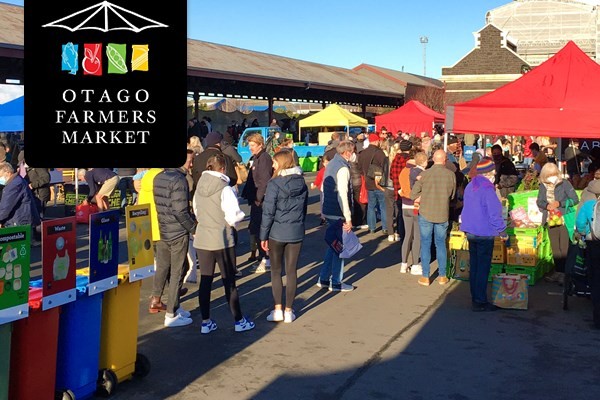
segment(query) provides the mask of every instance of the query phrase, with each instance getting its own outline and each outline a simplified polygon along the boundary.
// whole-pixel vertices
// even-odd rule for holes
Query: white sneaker
[[[399,233],[394,233],[395,242],[396,241],[400,241],[400,237]]]
[[[395,236],[396,235],[388,235],[387,239],[389,243],[390,242],[394,242],[396,241]]]
[[[176,316],[172,317],[165,316],[164,325],[166,327],[177,327],[189,325],[193,322],[191,318],[188,318],[184,317],[180,314],[176,314],[174,315]]]
[[[255,325],[252,321],[245,317],[244,317],[239,321],[235,322],[235,332],[241,332],[250,330],[254,329]]]
[[[275,309],[270,312],[270,314],[265,318],[270,322],[279,322],[284,320],[284,315],[283,310],[279,309]]]
[[[404,274],[407,273],[408,268],[407,263],[401,263],[400,268],[400,272]]]
[[[422,275],[422,266],[417,264],[418,265],[412,265],[410,269],[410,273],[413,275]]]
[[[285,311],[284,314],[284,323],[289,323],[293,322],[296,318],[295,314],[294,314],[293,310],[291,311]]]
[[[213,331],[217,329],[217,325],[216,322],[211,319],[209,319],[208,322],[203,322],[201,325],[201,334],[208,334]]]
[[[190,312],[186,310],[181,307],[179,307],[176,312],[178,314],[185,318],[189,318],[191,317],[191,313]]]
[[[250,269],[250,272],[255,273],[265,273],[270,271],[270,267],[267,267],[266,262],[267,260],[263,258],[260,263],[256,264],[255,266]]]
[[[328,290],[330,291],[339,292],[347,292],[352,291],[354,290],[354,286],[343,283],[342,283],[338,285],[331,285]]]
[[[370,227],[367,225],[361,225],[360,224],[359,229],[367,229]]]

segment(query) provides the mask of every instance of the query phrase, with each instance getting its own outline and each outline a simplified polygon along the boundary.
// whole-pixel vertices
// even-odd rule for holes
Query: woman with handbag
[[[550,162],[545,164],[541,170],[539,178],[540,183],[537,201],[537,205],[542,213],[542,224],[548,223],[548,215],[550,211],[559,210],[564,217],[567,213],[575,212],[574,206],[579,203],[579,199],[573,187],[569,181],[563,179],[556,164]],[[569,233],[568,228],[572,233],[574,226],[569,228],[565,222],[558,225],[549,226],[548,231],[555,264],[555,272],[545,278],[545,281],[562,283],[564,279],[565,263],[570,242]]]
[[[273,156],[273,164],[274,174],[267,186],[262,209],[262,217],[260,231],[261,248],[270,254],[272,289],[274,301],[274,308],[267,317],[267,321],[290,323],[294,321],[295,315],[292,308],[297,286],[297,263],[305,233],[305,222],[308,200],[308,190],[300,168],[295,165],[293,154],[287,151],[281,151]],[[285,261],[286,293],[285,310],[282,309],[282,294],[283,288],[282,271]]]

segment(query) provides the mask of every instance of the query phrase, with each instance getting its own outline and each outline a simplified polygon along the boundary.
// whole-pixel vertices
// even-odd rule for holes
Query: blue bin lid
[[[89,283],[89,278],[86,276],[82,276],[78,275],[77,277],[76,275],[76,289],[78,293],[83,293],[84,295],[87,291],[87,286]],[[30,287],[33,288],[42,288],[43,284],[43,283],[42,279],[38,279],[30,281]]]

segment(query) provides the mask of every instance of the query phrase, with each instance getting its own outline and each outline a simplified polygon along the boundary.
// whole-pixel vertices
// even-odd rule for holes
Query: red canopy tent
[[[567,45],[551,58],[520,78],[487,94],[473,100],[446,107],[446,130],[450,132],[511,135],[592,138],[600,138],[600,66],[581,50],[574,42],[570,41]]]
[[[431,133],[434,123],[443,123],[445,119],[444,115],[436,112],[415,100],[411,100],[400,108],[383,115],[375,117],[376,124],[378,129],[385,126],[387,130],[395,135],[397,131],[416,133],[424,132]]]

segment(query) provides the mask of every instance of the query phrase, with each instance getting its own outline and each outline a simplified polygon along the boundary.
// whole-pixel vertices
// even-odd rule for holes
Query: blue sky
[[[474,46],[473,32],[484,27],[486,11],[511,2],[508,0],[422,0],[418,1],[400,0],[277,0],[245,1],[239,0],[220,1],[188,0],[188,31],[191,38],[320,63],[348,68],[367,63],[393,69],[419,74],[423,74],[423,48],[419,40],[420,36],[427,36],[427,76],[440,78],[442,66],[452,66]],[[22,5],[23,1],[3,0],[10,3]]]

